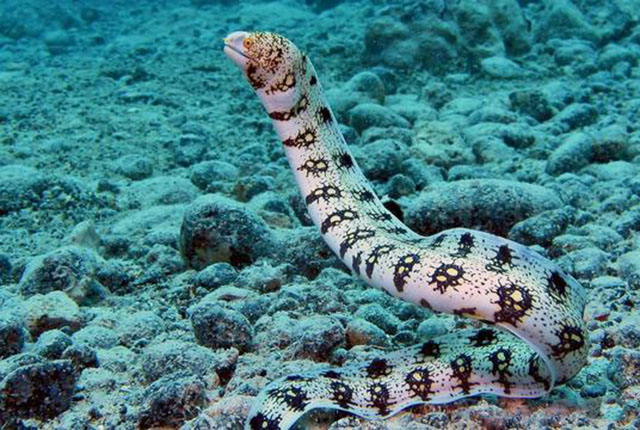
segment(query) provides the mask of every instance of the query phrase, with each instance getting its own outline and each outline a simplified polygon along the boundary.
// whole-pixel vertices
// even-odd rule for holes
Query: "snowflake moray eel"
[[[339,409],[366,418],[386,418],[412,405],[448,403],[464,397],[487,393],[505,397],[532,398],[544,396],[556,385],[566,382],[585,365],[588,347],[582,315],[586,300],[584,290],[578,282],[550,261],[518,243],[480,231],[458,228],[425,237],[412,232],[384,207],[350,153],[320,86],[316,73],[309,59],[291,42],[280,35],[262,32],[233,32],[225,40],[225,54],[242,70],[266,109],[283,144],[286,155],[311,217],[327,244],[351,270],[371,286],[381,288],[398,298],[433,310],[467,317],[487,323],[484,328],[462,330],[356,365],[289,376],[271,383],[260,393],[249,413],[245,430],[289,430],[306,411],[317,408]]]

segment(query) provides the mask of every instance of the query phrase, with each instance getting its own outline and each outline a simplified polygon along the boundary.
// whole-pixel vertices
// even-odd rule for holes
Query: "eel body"
[[[464,397],[486,393],[507,397],[534,398],[544,396],[556,385],[567,381],[585,365],[588,346],[582,316],[585,303],[585,292],[578,282],[550,261],[522,245],[484,232],[466,229],[451,229],[426,237],[412,232],[384,207],[352,157],[323,93],[312,63],[292,42],[277,34],[258,32],[234,32],[225,39],[225,54],[241,69],[266,109],[283,144],[289,162],[311,217],[327,244],[353,272],[371,286],[381,288],[398,298],[430,309],[475,319],[486,323],[486,327],[459,331],[353,366],[293,375],[270,383],[255,400],[247,419],[246,430],[288,430],[307,411],[317,408],[339,409],[367,418],[386,418],[412,405],[447,403]]]

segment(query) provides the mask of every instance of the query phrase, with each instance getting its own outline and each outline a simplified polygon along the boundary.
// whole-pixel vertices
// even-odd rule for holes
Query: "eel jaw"
[[[244,53],[243,42],[251,33],[239,31],[229,34],[224,40],[224,52],[227,56],[235,65],[244,70],[246,70],[250,61],[258,63],[255,59]]]

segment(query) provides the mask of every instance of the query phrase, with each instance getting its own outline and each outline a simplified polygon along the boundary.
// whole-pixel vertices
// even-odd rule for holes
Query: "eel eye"
[[[248,50],[249,49],[252,47],[253,43],[253,41],[251,39],[247,38],[243,40],[243,47]]]

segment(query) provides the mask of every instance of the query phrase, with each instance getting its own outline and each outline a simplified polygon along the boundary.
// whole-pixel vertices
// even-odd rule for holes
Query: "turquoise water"
[[[384,422],[370,422],[339,413],[319,412],[311,415],[299,428],[374,429],[531,428],[631,429],[640,427],[640,335],[638,311],[640,278],[640,7],[639,0],[575,1],[231,1],[49,2],[4,0],[0,5],[0,429],[125,429],[162,427],[188,429],[242,429],[251,402],[265,384],[284,375],[354,361],[421,342],[469,325],[469,321],[442,315],[394,299],[356,279],[330,251],[309,218],[271,123],[242,75],[224,55],[222,38],[234,30],[267,30],[283,34],[309,55],[353,155],[385,205],[411,228],[426,235],[457,226],[478,229],[521,242],[554,261],[588,290],[586,321],[590,346],[588,363],[575,378],[540,400],[507,400],[489,396],[412,409]]]

